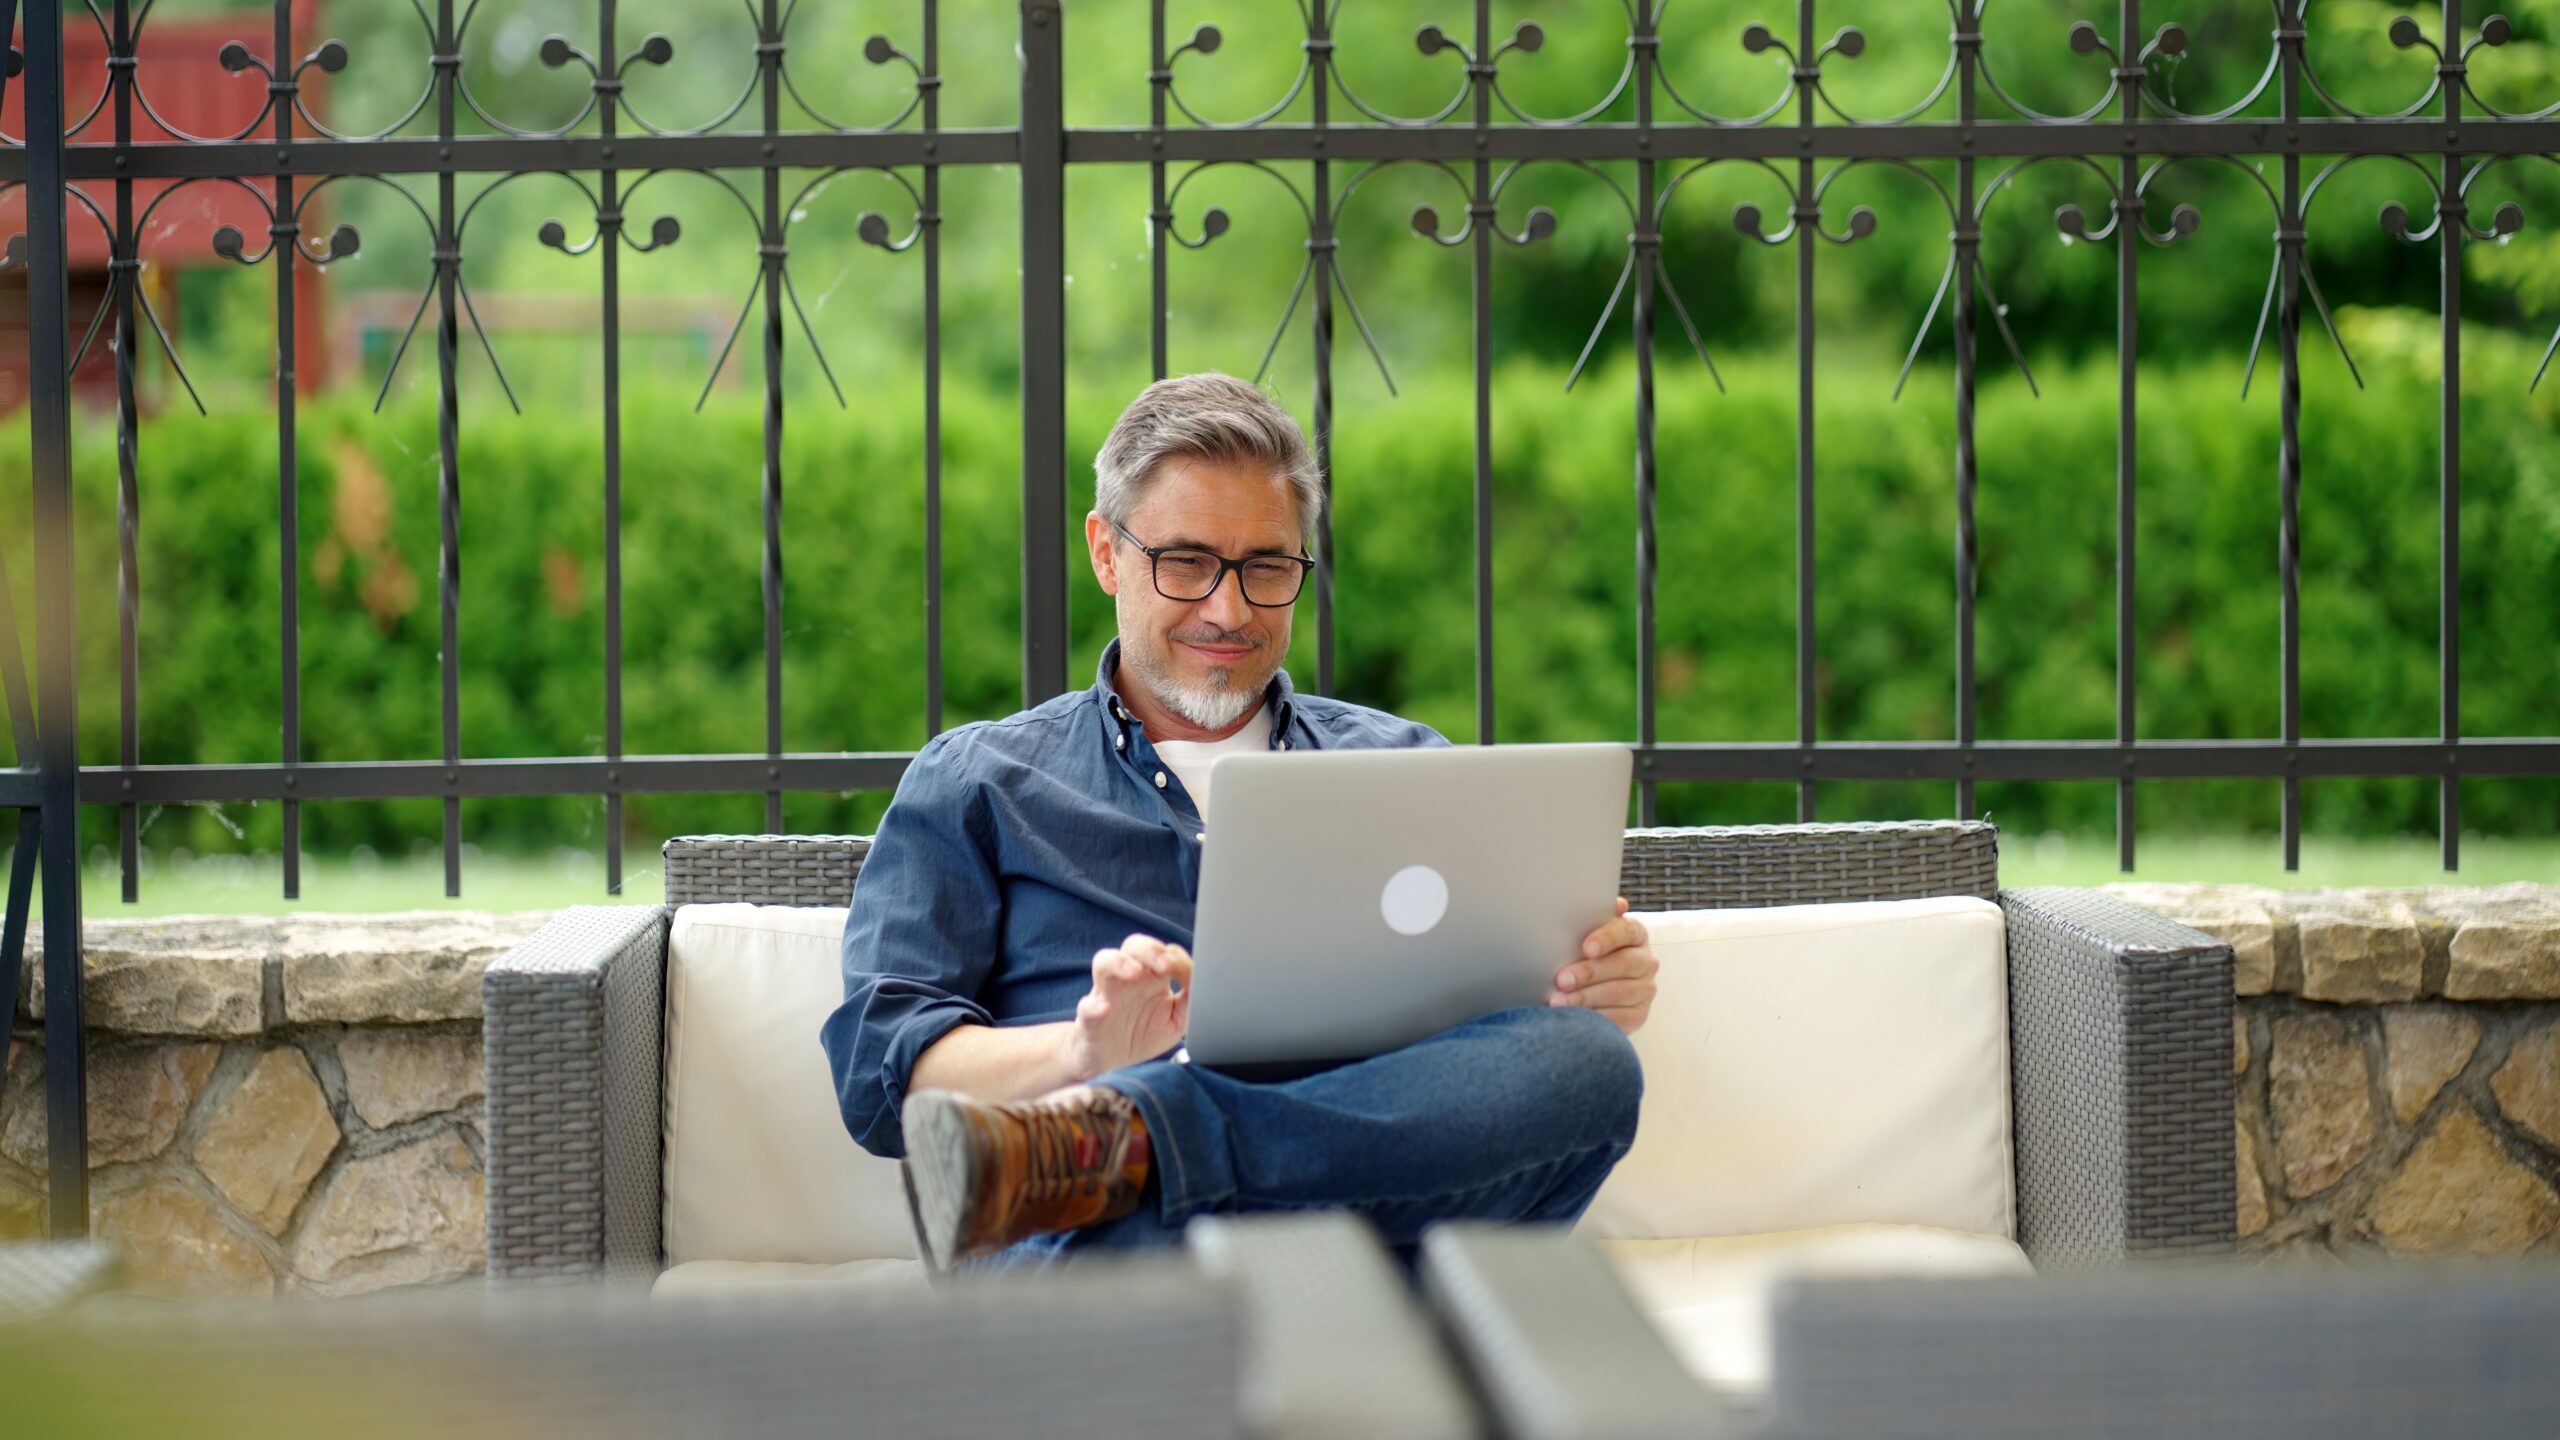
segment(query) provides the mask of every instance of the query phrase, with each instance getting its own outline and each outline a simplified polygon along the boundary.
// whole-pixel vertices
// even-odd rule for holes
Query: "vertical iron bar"
[[[1634,404],[1637,622],[1637,692],[1639,743],[1645,755],[1643,774],[1649,774],[1652,750],[1658,740],[1657,645],[1657,484],[1654,290],[1660,247],[1656,162],[1646,152],[1636,161],[1636,230],[1629,240],[1635,285],[1631,315],[1636,371]],[[1639,151],[1650,152],[1654,122],[1654,69],[1657,58],[1654,0],[1642,0],[1630,12]],[[1637,786],[1638,824],[1650,827],[1659,822],[1657,784],[1646,777]]]
[[[1959,119],[1968,147],[1958,160],[1955,227],[1952,233],[1955,462],[1956,516],[1956,741],[1964,751],[1956,798],[1958,819],[1975,816],[1977,796],[1971,749],[1977,738],[1976,652],[1976,595],[1978,575],[1976,390],[1975,301],[1979,256],[1976,162],[1968,146],[1977,117],[1981,0],[1960,0],[1959,23],[1954,41],[1957,52]]]
[[[2440,302],[2443,348],[2440,387],[2439,731],[2444,747],[2444,768],[2439,784],[2441,853],[2445,871],[2458,871],[2460,814],[2458,740],[2461,731],[2459,659],[2460,452],[2460,308],[2462,292],[2462,250],[2467,222],[2461,179],[2462,158],[2457,146],[2462,112],[2462,79],[2459,73],[2443,77],[2447,149],[2443,157],[2440,208]],[[2444,0],[2443,57],[2452,62],[2462,55],[2462,0]]]
[[[135,289],[140,279],[132,180],[120,174],[114,185],[115,216],[110,271],[111,300],[115,307],[114,356],[117,386],[119,761],[128,771],[139,764],[138,702],[138,408],[135,389],[134,354],[138,342]],[[120,154],[131,142],[134,37],[128,0],[115,0],[110,37],[113,140]],[[127,905],[138,901],[139,807],[129,802],[118,806],[120,896]]]
[[[619,171],[610,161],[617,137],[622,83],[618,42],[618,0],[600,0],[598,56],[599,132],[607,162],[600,172],[599,247],[601,251],[602,312],[604,621],[604,747],[607,758],[604,839],[607,895],[623,893],[623,798],[619,783],[619,764],[623,757],[622,496],[622,457],[620,319],[620,259],[625,233]]]
[[[25,219],[28,248],[29,437],[35,530],[42,872],[48,1181],[51,1232],[59,1239],[85,1236],[89,1215],[77,729],[77,668],[71,489],[63,43],[60,0],[29,0],[24,12]]]
[[[280,748],[287,796],[281,805],[283,897],[298,900],[301,850],[299,802],[293,796],[300,753],[298,544],[296,267],[299,261],[299,233],[294,214],[295,192],[293,177],[280,173],[275,179],[275,227],[270,246],[275,273],[280,617]],[[292,75],[291,0],[274,0],[272,63],[279,78]],[[278,95],[274,102],[275,138],[280,147],[292,143],[292,96]]]
[[[768,160],[761,168],[765,238],[762,249],[764,313],[764,393],[762,494],[763,542],[761,571],[764,630],[765,744],[769,778],[776,776],[782,749],[782,687],[783,557],[781,548],[784,294],[787,257],[787,219],[782,207],[779,166],[771,161],[772,139],[779,133],[783,34],[780,0],[763,0],[761,21],[762,121]],[[777,784],[765,790],[765,831],[779,834],[783,829],[782,793]]]
[[[1473,120],[1478,146],[1473,172],[1471,277],[1472,281],[1474,389],[1474,541],[1477,660],[1477,743],[1493,744],[1496,737],[1493,610],[1493,528],[1490,352],[1492,343],[1490,285],[1493,233],[1498,220],[1491,192],[1490,164],[1484,150],[1491,118],[1490,64],[1491,34],[1489,0],[1473,0]]]
[[[1067,634],[1066,574],[1064,212],[1065,159],[1060,0],[1021,0],[1020,72],[1023,470],[1023,699],[1028,706],[1065,691]]]
[[[2283,866],[2288,872],[2298,870],[2300,861],[2301,799],[2298,747],[2301,738],[2299,680],[2299,502],[2302,462],[2300,444],[2301,385],[2299,368],[2300,296],[2305,239],[2299,155],[2289,150],[2282,158],[2282,210],[2278,233],[2280,277],[2278,344],[2280,369],[2279,420],[2280,737],[2285,747],[2285,772],[2281,777],[2281,839]],[[2299,122],[2303,34],[2303,0],[2290,0],[2280,18],[2281,120],[2290,136]]]
[[[1797,819],[1808,824],[1816,818],[1816,786],[1809,774],[1818,733],[1816,699],[1815,391],[1814,249],[1820,216],[1814,202],[1815,166],[1809,152],[1815,119],[1813,72],[1808,60],[1815,53],[1814,0],[1798,0],[1798,124],[1806,153],[1799,161],[1794,219],[1796,231],[1796,329],[1798,369],[1796,563],[1797,601],[1797,729],[1807,777],[1798,781]]]
[[[447,791],[443,801],[442,833],[446,896],[452,899],[461,895],[460,846],[458,655],[459,521],[458,426],[458,270],[461,261],[455,172],[449,157],[455,131],[460,57],[454,23],[454,0],[436,0],[437,125],[443,159],[439,165],[436,273],[438,294],[439,593],[441,716],[441,743]]]
[[[923,168],[923,198],[926,214],[921,218],[924,274],[925,588],[926,644],[926,733],[929,738],[943,729],[942,499],[941,332],[940,165],[932,158],[938,146],[940,73],[938,66],[938,18],[935,0],[924,0],[922,102],[927,159]]]
[[[1150,224],[1151,302],[1150,314],[1151,380],[1161,380],[1169,374],[1168,307],[1168,254],[1172,217],[1169,206],[1166,163],[1160,158],[1150,162],[1151,197]],[[1151,124],[1158,143],[1158,155],[1168,120],[1168,98],[1171,76],[1166,50],[1165,0],[1152,0],[1150,7],[1151,62],[1149,71]],[[1026,140],[1029,110],[1025,102]]]
[[[1334,225],[1330,162],[1323,149],[1329,118],[1329,86],[1332,48],[1330,0],[1314,0],[1306,12],[1309,30],[1305,44],[1312,94],[1312,121],[1319,146],[1312,164],[1311,232],[1308,243],[1312,273],[1313,406],[1314,444],[1321,489],[1315,536],[1310,537],[1318,564],[1315,576],[1317,612],[1316,691],[1327,696],[1335,692],[1334,490],[1333,455],[1334,405],[1333,383],[1334,291],[1338,240]]]
[[[2116,738],[2126,755],[2117,783],[2117,837],[2119,869],[2130,874],[2135,865],[2135,793],[2131,747],[2135,743],[2136,491],[2138,230],[2142,224],[2138,159],[2129,146],[2119,163],[2117,246],[2118,300],[2119,426],[2117,450]],[[2120,0],[2118,80],[2124,124],[2132,127],[2140,118],[2141,70],[2129,62],[2139,43],[2139,0]]]

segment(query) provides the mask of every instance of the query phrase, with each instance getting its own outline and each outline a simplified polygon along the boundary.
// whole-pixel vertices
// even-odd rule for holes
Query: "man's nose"
[[[1243,593],[1243,578],[1240,570],[1221,574],[1217,587],[1198,604],[1203,618],[1225,630],[1239,630],[1252,619],[1253,612]]]

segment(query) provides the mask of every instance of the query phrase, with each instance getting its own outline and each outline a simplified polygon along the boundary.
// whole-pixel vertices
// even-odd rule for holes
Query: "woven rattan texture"
[[[2560,1328],[2560,1274],[2539,1264],[2498,1270],[2147,1267],[2037,1280],[1817,1282],[1779,1291],[1773,1310],[1773,1421],[1765,1440],[1838,1440],[1890,1436],[1905,1440],[2042,1440],[2056,1436],[2185,1436],[2259,1440],[2388,1440],[2417,1436],[2542,1440],[2560,1413],[2560,1367],[2551,1362]]]
[[[1696,1436],[1717,1433],[1717,1408],[1663,1343],[1597,1249],[1562,1228],[1450,1224],[1427,1231],[1422,1245],[1424,1291],[1463,1355],[1503,1435],[1520,1440],[1556,1440],[1589,1436]]]
[[[1636,910],[1702,909],[1898,899],[1946,895],[1996,896],[1998,886],[1997,829],[1983,821],[1921,821],[1909,822],[1635,829],[1626,832],[1620,887]]]
[[[1955,894],[1992,898],[1997,892],[1997,831],[1985,821],[1910,822],[1634,829],[1627,832],[1622,861],[1621,890],[1639,911],[1894,899]],[[663,852],[666,898],[670,904],[744,901],[793,905],[846,904],[870,839],[853,836],[692,836],[668,841]]]
[[[658,1038],[667,908],[654,906],[572,907],[484,973],[489,1273],[498,1280],[594,1277],[611,1268],[653,1274],[658,1265]]]
[[[1268,1216],[1202,1216],[1185,1229],[1185,1245],[1205,1271],[1229,1281],[1241,1296],[1246,1344],[1242,1401],[1248,1429],[1264,1436],[1363,1436],[1383,1440],[1464,1440],[1481,1432],[1467,1384],[1392,1260],[1366,1223],[1347,1211]]]
[[[831,906],[848,904],[857,873],[871,843],[865,836],[703,836],[678,837],[665,843],[662,853],[666,901],[670,904],[746,902],[798,906]]]
[[[2014,1139],[2018,1178],[2020,1243],[2040,1266],[2106,1262],[2144,1253],[2227,1249],[2234,1236],[2232,1096],[2227,1053],[2231,1007],[2231,951],[2215,939],[2093,891],[2038,889],[2002,893],[2009,947]]]

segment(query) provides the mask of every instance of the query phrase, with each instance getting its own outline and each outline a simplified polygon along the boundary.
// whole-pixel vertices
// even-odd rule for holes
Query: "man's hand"
[[[1150,936],[1133,934],[1118,947],[1097,951],[1092,962],[1092,989],[1079,1003],[1068,1038],[1070,1066],[1080,1082],[1165,1053],[1181,1041],[1187,1031],[1188,1005],[1193,962],[1185,949]]]
[[[1616,917],[1594,929],[1582,942],[1579,958],[1559,971],[1547,1004],[1580,1006],[1597,1010],[1630,1035],[1645,1022],[1656,993],[1657,961],[1643,924],[1628,917],[1628,901],[1623,896],[1616,900]]]

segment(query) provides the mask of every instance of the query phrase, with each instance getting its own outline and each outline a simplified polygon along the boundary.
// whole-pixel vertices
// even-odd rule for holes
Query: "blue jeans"
[[[1146,1123],[1153,1152],[1150,1194],[1131,1215],[1101,1225],[1030,1239],[966,1267],[973,1269],[1040,1268],[1077,1252],[1174,1244],[1188,1219],[1198,1214],[1347,1208],[1366,1217],[1389,1246],[1408,1254],[1427,1225],[1448,1220],[1565,1223],[1577,1218],[1634,1139],[1643,1078],[1631,1043],[1613,1023],[1587,1008],[1533,1007],[1497,1012],[1389,1053],[1296,1079],[1255,1084],[1194,1064],[1158,1060],[1112,1072],[1093,1082],[1132,1098]]]

